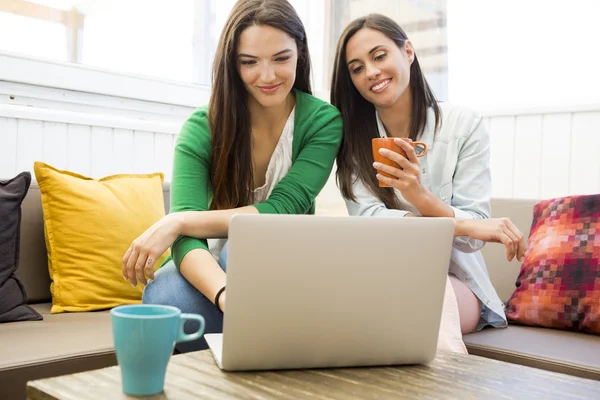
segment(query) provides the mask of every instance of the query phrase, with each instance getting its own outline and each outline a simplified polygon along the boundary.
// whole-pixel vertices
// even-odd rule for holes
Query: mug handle
[[[412,142],[411,140],[411,146],[412,144],[413,148],[418,145],[419,145],[424,148],[422,153],[417,155],[417,157],[421,157],[425,155],[426,155],[427,151],[427,144],[423,142]]]
[[[181,314],[180,318],[181,318],[180,326],[178,335],[177,342],[184,342],[196,340],[202,336],[204,332],[205,322],[204,318],[198,314]],[[200,326],[198,331],[187,335],[184,331],[184,324],[187,320],[196,320],[200,322]]]

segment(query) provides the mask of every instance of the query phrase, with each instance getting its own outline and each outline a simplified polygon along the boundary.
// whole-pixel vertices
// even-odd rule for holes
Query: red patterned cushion
[[[525,258],[516,283],[517,287],[507,304],[506,310],[507,318],[513,322],[544,327],[600,333],[600,195],[573,196],[542,201],[536,204]]]

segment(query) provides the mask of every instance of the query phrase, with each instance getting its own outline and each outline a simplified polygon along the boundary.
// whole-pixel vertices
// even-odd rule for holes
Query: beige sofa
[[[66,313],[54,315],[49,314],[51,302],[44,235],[40,193],[37,185],[33,182],[23,205],[20,264],[18,272],[26,287],[30,304],[43,315],[44,321],[21,322],[0,324],[0,399],[23,399],[25,395],[25,384],[29,380],[115,365],[110,319],[109,312]],[[600,360],[593,355],[600,354],[600,337],[590,335],[527,327],[512,326],[503,330],[492,329],[465,336],[470,353],[502,360],[600,380]],[[487,245],[484,251],[491,278],[501,297],[506,301],[512,292],[519,268],[518,262],[509,263],[505,261],[503,248],[499,245]],[[529,231],[533,201],[498,200],[493,202],[494,215],[509,216],[525,232]],[[346,214],[342,204],[331,207],[318,207],[318,214]],[[169,190],[165,185],[164,195],[166,208],[169,208]]]
[[[479,332],[463,336],[469,353],[495,359],[578,376],[600,381],[600,335],[596,335],[525,326],[510,325],[505,329],[485,329]],[[507,262],[504,247],[497,244],[488,244],[483,248],[483,253],[491,280],[501,299],[506,303],[515,289],[515,282],[520,270],[520,262]],[[534,200],[521,200],[493,199],[492,204],[492,215],[509,217],[527,237],[528,236],[533,217]]]
[[[43,218],[40,191],[36,183],[32,182],[31,186],[22,206],[20,257],[19,267],[17,274],[22,280],[26,288],[29,304],[43,316],[43,321],[16,322],[0,324],[0,399],[24,399],[26,382],[30,380],[116,365],[109,312],[105,311],[95,312],[50,314],[51,303],[50,284],[43,227]],[[166,184],[163,192],[166,210],[169,210],[169,188]]]

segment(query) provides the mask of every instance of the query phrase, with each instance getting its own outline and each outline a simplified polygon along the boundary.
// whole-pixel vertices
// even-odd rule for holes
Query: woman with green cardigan
[[[123,258],[123,276],[133,285],[144,284],[143,303],[177,306],[182,312],[202,314],[206,322],[205,333],[222,332],[222,314],[226,307],[226,272],[228,227],[231,216],[244,213],[299,214],[314,213],[316,197],[328,180],[342,138],[342,120],[336,108],[312,96],[310,86],[310,59],[304,26],[288,1],[272,0],[243,0],[237,2],[230,14],[220,38],[213,68],[213,84],[209,105],[195,111],[183,125],[175,147],[173,176],[171,186],[171,213],[152,226],[133,242]],[[208,348],[202,337],[197,341],[178,344],[177,349],[182,352]],[[153,267],[156,260],[171,245],[172,258],[154,274]]]

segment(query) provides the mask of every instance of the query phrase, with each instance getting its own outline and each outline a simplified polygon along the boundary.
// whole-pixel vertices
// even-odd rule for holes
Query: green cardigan
[[[315,214],[315,199],[329,178],[342,137],[342,119],[338,111],[334,106],[306,93],[296,90],[296,104],[293,138],[292,161],[293,165],[289,171],[275,187],[267,200],[261,203],[252,205],[262,214]],[[196,110],[184,124],[176,141],[173,174],[171,185],[171,212],[208,210],[212,196],[212,188],[210,180],[210,153],[211,139],[207,115],[207,105]],[[188,252],[195,249],[208,249],[207,239],[179,236],[171,247],[172,258],[179,270],[181,261]]]

